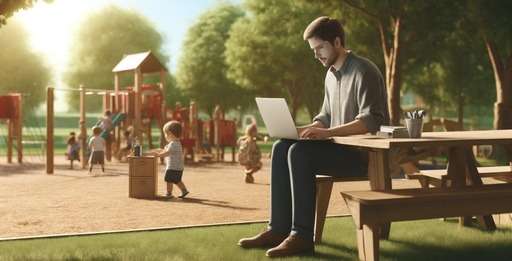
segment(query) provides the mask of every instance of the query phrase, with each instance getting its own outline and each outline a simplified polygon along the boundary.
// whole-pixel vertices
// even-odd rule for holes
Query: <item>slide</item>
[[[126,119],[126,114],[124,113],[117,113],[119,114],[115,114],[112,118],[112,125],[114,129],[120,122],[121,122]],[[106,139],[108,135],[109,131],[104,131],[99,135],[103,138]]]

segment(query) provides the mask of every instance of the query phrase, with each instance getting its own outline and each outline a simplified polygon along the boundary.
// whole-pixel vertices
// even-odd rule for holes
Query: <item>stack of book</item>
[[[409,138],[409,135],[406,127],[402,126],[381,126],[379,131],[377,132],[377,136],[385,138]]]

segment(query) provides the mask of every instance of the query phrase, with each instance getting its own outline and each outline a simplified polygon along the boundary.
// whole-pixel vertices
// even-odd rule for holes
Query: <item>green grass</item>
[[[82,236],[51,239],[42,239],[4,242],[0,242],[0,260],[265,260],[265,249],[245,250],[235,245],[239,238],[256,234],[264,228],[266,224],[253,224],[251,225],[238,225],[180,229],[152,232],[143,232],[89,236]],[[457,222],[447,222],[438,219],[434,220],[393,223],[390,240],[381,241],[381,260],[512,260],[512,229],[504,228],[492,233],[470,228],[459,228]],[[357,260],[357,252],[354,225],[351,218],[329,218],[326,223],[323,243],[317,246],[315,255],[290,258],[285,260]]]

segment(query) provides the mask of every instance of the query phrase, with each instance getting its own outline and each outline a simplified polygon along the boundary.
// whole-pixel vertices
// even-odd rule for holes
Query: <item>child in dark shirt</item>
[[[80,146],[76,138],[76,136],[75,132],[70,132],[69,136],[67,140],[67,150],[66,155],[68,160],[70,160],[70,169],[73,169],[73,164],[74,160],[80,161],[79,156],[79,152]]]

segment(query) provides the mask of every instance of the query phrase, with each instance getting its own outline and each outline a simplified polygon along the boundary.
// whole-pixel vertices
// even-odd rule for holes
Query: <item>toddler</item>
[[[253,183],[255,178],[251,175],[257,171],[262,168],[261,157],[261,152],[256,142],[258,138],[257,127],[255,123],[252,124],[247,126],[245,131],[245,135],[239,138],[238,142],[239,148],[239,154],[238,156],[240,164],[245,167],[245,175],[246,173],[245,182],[248,183]]]
[[[177,185],[182,194],[178,198],[184,198],[189,192],[185,185],[182,181],[182,177],[184,168],[183,151],[182,146],[180,140],[182,129],[180,122],[176,121],[169,121],[164,125],[163,129],[166,139],[168,143],[165,147],[157,152],[154,152],[153,155],[160,157],[165,157],[166,165],[165,176],[165,180],[167,184],[167,196],[173,199],[173,185]]]
[[[73,169],[73,164],[74,160],[76,160],[80,161],[79,156],[79,152],[80,146],[76,138],[76,136],[75,132],[70,132],[69,136],[67,140],[67,150],[66,155],[68,159],[69,161],[70,159],[70,169]]]

